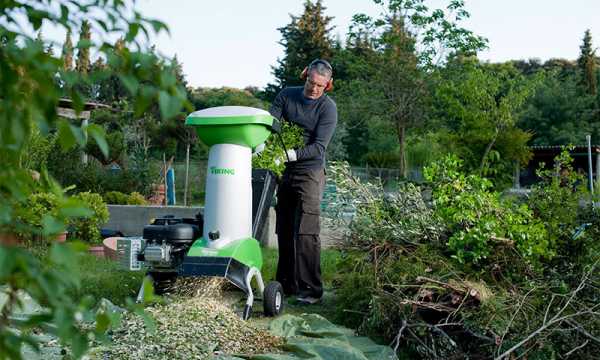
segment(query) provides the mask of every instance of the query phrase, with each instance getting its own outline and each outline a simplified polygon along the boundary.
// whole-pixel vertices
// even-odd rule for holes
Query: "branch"
[[[585,347],[589,342],[589,340],[586,340],[584,343],[574,348],[565,354],[566,357],[570,356],[573,353]]]
[[[400,344],[400,340],[402,336],[402,334],[407,325],[407,322],[404,320],[402,320],[402,325],[398,333],[394,339],[392,343],[392,344],[396,344],[394,346],[394,352],[396,353]]]
[[[594,271],[596,266],[600,260],[593,264],[589,271],[585,273],[577,288],[571,293],[568,299],[559,311],[549,320],[544,322],[541,327],[536,330],[524,339],[494,359],[499,360],[505,358],[517,349],[553,325],[558,324],[564,321],[571,320],[577,317],[585,315],[594,315],[599,314],[594,311],[600,304],[598,304],[586,310],[567,315],[563,315],[563,314],[578,293],[585,287],[590,276]]]

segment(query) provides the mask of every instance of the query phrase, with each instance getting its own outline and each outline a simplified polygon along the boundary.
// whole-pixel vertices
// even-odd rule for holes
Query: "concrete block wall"
[[[119,231],[126,236],[142,236],[144,226],[150,223],[152,219],[169,215],[174,215],[175,217],[190,218],[194,218],[198,212],[203,212],[203,207],[167,206],[152,206],[130,205],[108,205],[108,209],[110,214],[109,221],[101,227]]]
[[[174,215],[175,217],[192,218],[199,212],[203,212],[203,207],[165,206],[118,205],[108,205],[110,216],[109,221],[101,227],[118,231],[127,236],[142,236],[144,226],[150,223],[152,219],[169,215]],[[263,247],[277,248],[277,236],[275,232],[275,224],[276,216],[274,208],[272,206],[269,211],[268,222],[263,233],[258,239]],[[321,241],[322,247],[329,247],[333,245],[339,237],[339,233],[322,225],[321,234]]]

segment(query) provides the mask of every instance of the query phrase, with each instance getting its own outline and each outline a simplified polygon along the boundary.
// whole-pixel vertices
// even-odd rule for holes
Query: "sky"
[[[248,86],[263,87],[273,80],[272,67],[283,54],[283,47],[277,43],[281,40],[281,33],[276,29],[290,23],[290,14],[298,15],[302,13],[304,0],[137,0],[137,8],[146,16],[164,21],[170,27],[170,36],[164,34],[151,40],[164,56],[172,57],[175,53],[180,61],[189,84],[194,87],[219,87],[224,86],[242,88]],[[591,30],[595,46],[600,46],[600,0],[464,0],[466,9],[472,16],[462,25],[476,34],[489,38],[489,49],[479,53],[480,59],[495,62],[517,59],[539,58],[543,61],[552,58],[576,59],[585,29]],[[323,0],[326,15],[333,16],[334,35],[344,39],[353,14],[362,13],[374,16],[381,12],[381,7],[372,0]],[[443,7],[449,0],[429,0],[430,7]]]

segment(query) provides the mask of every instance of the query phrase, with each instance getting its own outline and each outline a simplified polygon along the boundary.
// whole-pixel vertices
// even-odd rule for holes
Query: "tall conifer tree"
[[[90,57],[89,47],[79,45],[76,63],[76,70],[83,74],[87,74],[90,69],[91,64]],[[91,41],[91,28],[89,22],[83,20],[81,27],[79,41]]]
[[[580,47],[580,55],[577,62],[582,74],[582,84],[588,94],[595,96],[597,95],[597,76],[595,54],[595,49],[593,49],[591,33],[589,29],[585,31],[582,45]]]
[[[73,70],[73,47],[71,30],[69,29],[66,35],[65,42],[64,41],[62,52],[63,68],[65,71],[69,71]]]
[[[287,25],[278,29],[282,35],[282,40],[278,43],[285,47],[283,58],[277,61],[277,66],[273,68],[273,73],[276,79],[275,84],[269,84],[266,89],[267,97],[272,100],[278,91],[287,86],[299,85],[303,82],[298,78],[302,70],[310,61],[316,58],[331,59],[332,54],[333,42],[330,34],[332,29],[330,23],[333,18],[323,15],[326,9],[323,5],[321,0],[317,0],[315,4],[309,0],[304,3],[304,10],[301,16],[297,16],[291,15],[291,22]]]

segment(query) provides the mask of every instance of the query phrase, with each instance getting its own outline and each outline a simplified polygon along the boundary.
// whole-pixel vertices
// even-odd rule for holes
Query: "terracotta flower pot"
[[[122,237],[110,237],[103,240],[104,256],[112,260],[118,260],[117,247],[117,240],[121,238]]]
[[[54,241],[62,243],[66,242],[67,237],[68,233],[69,232],[65,231],[55,236]]]

